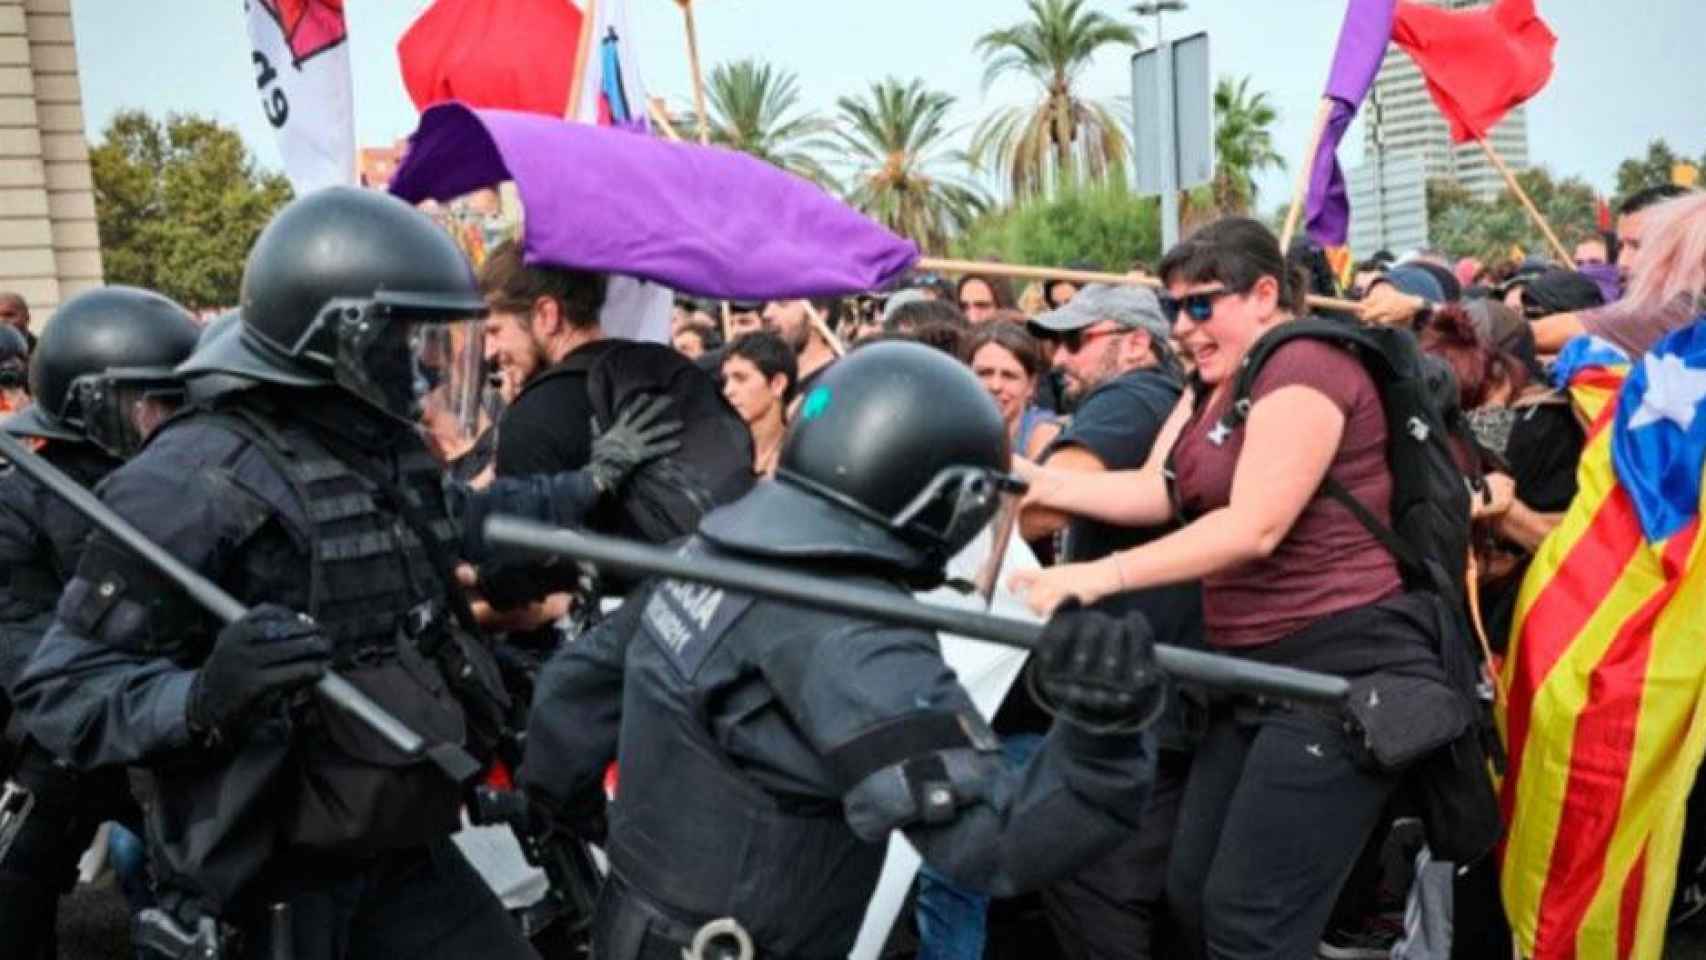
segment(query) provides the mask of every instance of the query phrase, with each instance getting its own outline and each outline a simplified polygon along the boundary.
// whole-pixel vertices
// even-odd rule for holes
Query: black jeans
[[[289,896],[291,948],[288,954],[297,960],[457,960],[476,957],[489,960],[538,960],[538,953],[529,945],[494,894],[448,837],[424,847],[385,855],[364,868],[328,884],[317,884]],[[238,920],[249,946],[243,955],[250,960],[270,960],[276,953],[269,939],[267,918],[263,915]]]
[[[1304,710],[1224,706],[1215,709],[1186,785],[1168,873],[1168,899],[1188,950],[1214,960],[1293,960],[1314,956],[1338,892],[1362,850],[1397,782],[1395,777],[1364,771],[1351,760],[1342,732],[1328,716]]]

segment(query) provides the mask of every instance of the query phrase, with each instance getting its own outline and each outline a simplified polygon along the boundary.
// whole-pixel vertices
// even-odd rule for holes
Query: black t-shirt
[[[586,373],[553,374],[547,370],[526,386],[504,413],[498,425],[495,471],[497,476],[519,476],[557,473],[582,469],[591,459],[592,409],[586,388]],[[616,340],[601,340],[587,344],[574,351],[574,356],[602,353],[620,343]]]
[[[1181,393],[1181,384],[1173,377],[1156,369],[1134,370],[1100,385],[1083,398],[1065,431],[1044,451],[1043,460],[1064,447],[1077,446],[1095,455],[1109,471],[1141,468]],[[1200,585],[1192,582],[1128,592],[1100,601],[1094,608],[1117,615],[1138,611],[1149,620],[1157,642],[1201,648],[1204,644]],[[1165,535],[1172,527],[1131,528],[1074,518],[1067,526],[1061,563],[1093,561]],[[1002,732],[1042,729],[1046,724],[1023,693],[1010,694],[995,723]],[[1165,749],[1188,749],[1194,723],[1176,698],[1155,729]]]

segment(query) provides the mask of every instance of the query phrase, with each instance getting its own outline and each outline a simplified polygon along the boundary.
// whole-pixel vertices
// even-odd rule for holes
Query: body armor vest
[[[613,870],[641,897],[681,922],[694,927],[716,917],[733,916],[750,931],[761,954],[802,958],[846,956],[885,857],[885,846],[861,841],[845,821],[839,798],[777,796],[743,774],[712,737],[716,715],[740,711],[743,692],[709,689],[697,681],[738,670],[728,647],[739,635],[811,629],[815,623],[802,626],[798,611],[736,595],[667,583],[634,601],[647,604],[643,628],[631,641],[623,709],[621,779],[616,802],[611,806],[608,852]],[[775,762],[809,765],[806,779],[818,779],[819,759],[806,747],[779,743]]]

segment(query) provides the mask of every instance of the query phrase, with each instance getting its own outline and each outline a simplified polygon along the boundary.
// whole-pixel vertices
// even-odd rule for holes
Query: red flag
[[[1414,2],[1399,2],[1392,40],[1410,55],[1425,76],[1430,95],[1450,123],[1453,142],[1462,143],[1482,138],[1514,107],[1523,103],[1544,87],[1552,73],[1556,37],[1536,13],[1534,0],[1498,0],[1490,7],[1465,11],[1450,11]]]
[[[1613,222],[1610,208],[1605,198],[1599,196],[1596,200],[1596,219],[1597,229],[1603,233],[1609,233],[1612,229]]]
[[[411,25],[397,45],[405,86],[418,109],[453,98],[473,106],[528,111],[561,117],[565,116],[583,22],[582,10],[566,0],[438,0]]]

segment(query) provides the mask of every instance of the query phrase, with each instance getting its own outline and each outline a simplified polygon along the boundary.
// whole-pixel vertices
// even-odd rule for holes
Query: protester
[[[769,301],[763,309],[764,328],[780,336],[793,351],[797,360],[797,392],[801,394],[809,391],[811,384],[836,360],[843,347],[833,339],[830,329],[835,322],[839,302],[834,300],[816,300],[797,299],[784,301]]]
[[[763,313],[764,303],[755,301],[728,301],[727,336],[732,339],[763,329],[764,325]]]
[[[956,302],[968,322],[975,326],[986,322],[997,309],[1013,309],[1015,303],[1011,288],[1005,279],[977,274],[968,274],[961,277],[956,286]]]
[[[1057,357],[1079,402],[1068,427],[1040,461],[1053,469],[1093,472],[1136,469],[1146,461],[1182,389],[1181,377],[1166,348],[1168,327],[1155,294],[1146,288],[1091,284],[1064,308],[1038,317],[1033,324],[1064,339]],[[1056,938],[1069,960],[1168,957],[1173,946],[1164,897],[1168,855],[1194,739],[1189,714],[1197,708],[1177,689],[1157,726],[1160,755],[1151,800],[1139,829],[1095,865],[1044,892],[1044,905]],[[1162,536],[1169,528],[1109,525],[1092,519],[1030,508],[1021,518],[1021,530],[1027,541],[1061,533],[1058,557],[1064,562],[1087,563]],[[1095,607],[1114,614],[1143,614],[1164,642],[1192,646],[1203,644],[1199,585],[1187,582],[1106,597]],[[1035,718],[1027,719],[1019,697],[1010,697],[996,723],[999,731],[1036,728]],[[1108,324],[1120,333],[1092,343],[1087,336]]]
[[[36,337],[30,329],[30,312],[27,302],[22,295],[15,292],[5,291],[0,293],[0,323],[13,328],[23,335],[31,351],[33,351],[36,343]]]
[[[713,326],[689,322],[674,334],[672,342],[676,350],[689,359],[697,360],[709,352],[722,346],[717,329]]]
[[[22,333],[9,326],[0,326],[0,413],[19,411],[30,404],[28,382],[31,348]]]
[[[723,393],[751,430],[754,456],[753,472],[761,477],[774,473],[786,426],[785,413],[795,393],[797,367],[793,350],[781,337],[765,330],[738,338],[722,356]]]
[[[1529,561],[1542,540],[1557,526],[1576,491],[1576,468],[1586,437],[1565,396],[1542,382],[1533,380],[1523,361],[1498,349],[1478,333],[1468,313],[1458,308],[1436,310],[1420,336],[1423,349],[1448,361],[1460,388],[1460,401],[1479,447],[1488,458],[1485,495],[1477,504],[1479,588],[1479,608],[1486,635],[1495,653],[1504,652],[1514,618],[1516,597]]]
[[[1016,456],[1034,458],[1060,434],[1060,424],[1055,418],[1035,404],[1038,378],[1044,373],[1042,354],[1035,339],[1016,323],[992,322],[974,329],[961,349],[961,356],[1001,410],[1001,418],[1007,425],[1007,441]]]
[[[926,325],[945,325],[964,330],[968,325],[966,317],[953,304],[938,300],[931,300],[921,296],[895,301],[902,295],[896,295],[885,308],[884,327],[888,333],[912,333]]]
[[[1407,263],[1396,266],[1374,279],[1363,295],[1363,320],[1372,324],[1413,328],[1433,306],[1445,302],[1446,292],[1434,274],[1419,264]]]
[[[1432,600],[1404,592],[1397,562],[1371,531],[1322,489],[1328,475],[1387,525],[1393,480],[1385,458],[1387,427],[1379,390],[1358,359],[1326,343],[1302,338],[1280,347],[1257,376],[1247,417],[1229,430],[1222,422],[1240,363],[1261,334],[1299,314],[1303,306],[1273,234],[1253,220],[1230,219],[1209,225],[1168,253],[1160,268],[1178,336],[1196,358],[1198,383],[1176,405],[1148,461],[1137,471],[1094,473],[1028,467],[1031,504],[1126,525],[1157,526],[1181,513],[1187,524],[1173,533],[1094,563],[1074,563],[1011,578],[1033,609],[1046,612],[1071,597],[1090,603],[1128,591],[1201,578],[1207,640],[1217,649],[1264,661],[1353,674],[1404,668],[1443,688],[1445,675],[1412,606]],[[1341,884],[1374,828],[1398,780],[1395,773],[1360,763],[1338,717],[1234,698],[1216,703],[1190,773],[1169,865],[1168,899],[1189,940],[1212,958],[1299,958],[1314,954]]]
[[[1696,269],[1677,257],[1706,229],[1706,214],[1702,214],[1702,194],[1684,188],[1665,185],[1636,192],[1619,206],[1616,264],[1626,292],[1624,300],[1594,310],[1561,312],[1534,320],[1536,345],[1542,353],[1556,354],[1568,341],[1585,333],[1606,339],[1633,357],[1644,353],[1666,333],[1688,325],[1698,313],[1693,299],[1701,288],[1688,289],[1688,274]],[[1664,248],[1655,252],[1647,251],[1648,244]]]
[[[1579,242],[1574,249],[1573,262],[1577,269],[1593,266],[1605,265],[1609,263],[1608,248],[1605,240],[1597,237]]]

